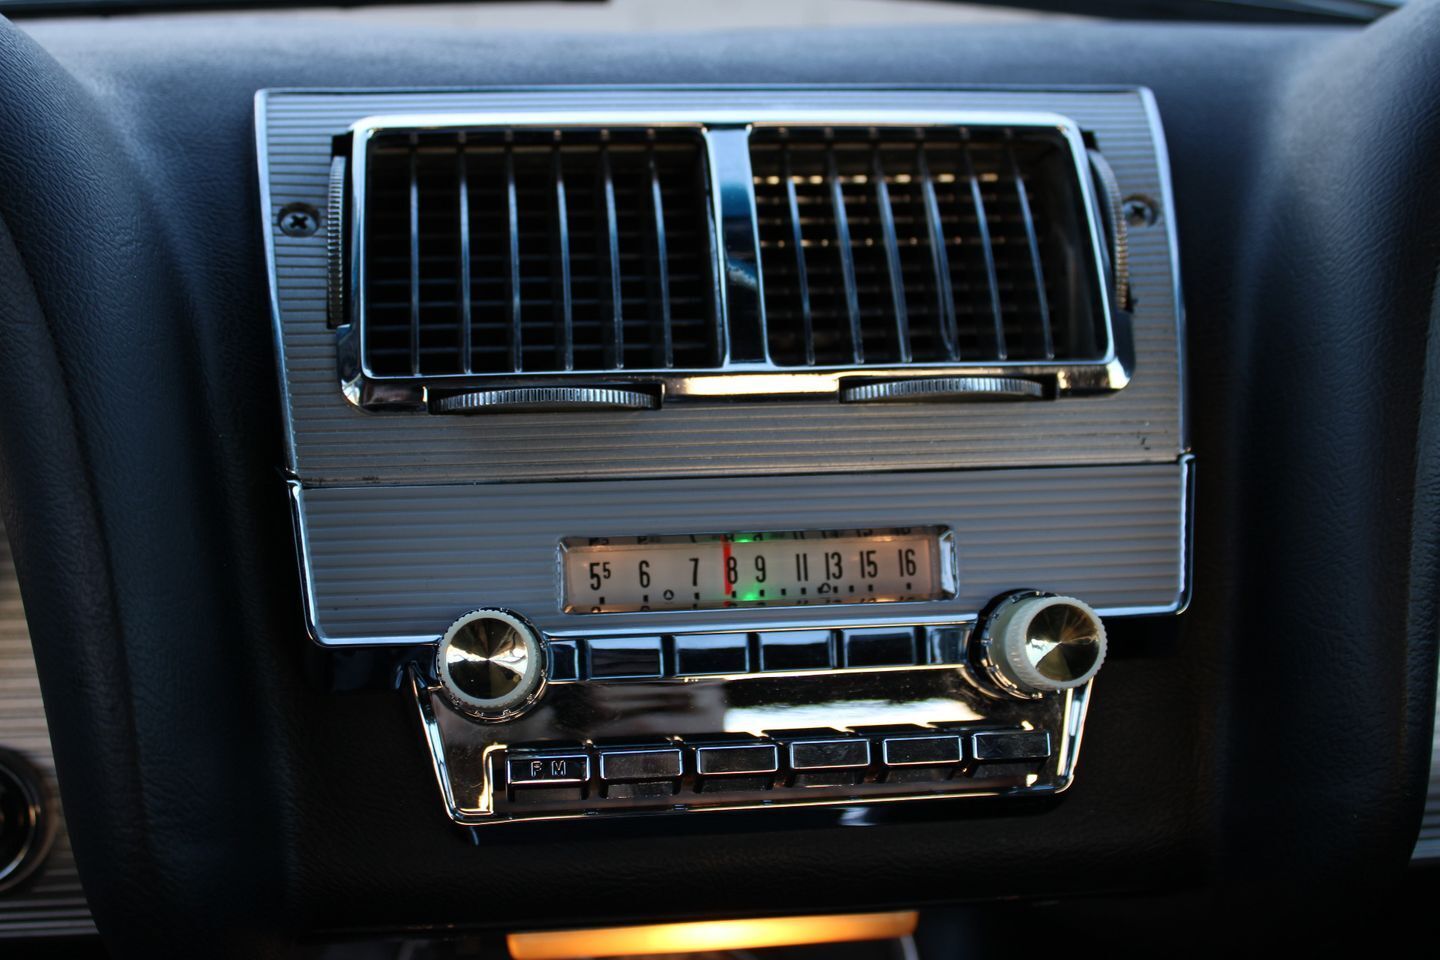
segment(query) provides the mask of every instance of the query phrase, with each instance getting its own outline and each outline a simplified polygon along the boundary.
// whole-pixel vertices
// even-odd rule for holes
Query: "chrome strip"
[[[1196,460],[1194,454],[1185,454],[1181,459],[1184,474],[1183,513],[1181,532],[1181,561],[1182,579],[1179,603],[1174,613],[1178,614],[1187,611],[1192,599],[1194,554],[1195,546],[1196,480]]]
[[[1174,196],[1168,147],[1155,95],[1149,87],[1136,87],[1150,128],[1156,156],[1156,166],[1160,187],[1160,215],[1163,219],[1170,253],[1170,267],[1176,319],[1178,393],[1182,398],[1188,397],[1187,320],[1181,278]],[[1181,402],[1179,409],[1179,433],[1181,450],[1190,450],[1188,404]]]
[[[798,397],[838,394],[841,379],[905,379],[955,373],[1027,376],[1054,383],[1057,393],[1112,392],[1124,388],[1133,373],[1134,359],[1117,330],[1114,305],[1103,274],[1104,256],[1086,145],[1077,123],[1060,114],[1042,111],[909,111],[893,109],[809,109],[799,112],[760,108],[681,111],[659,107],[642,111],[512,111],[403,114],[364,117],[350,127],[352,207],[349,284],[354,320],[337,334],[339,376],[344,397],[361,408],[421,409],[435,387],[459,389],[480,384],[533,384],[537,381],[618,385],[639,381],[661,385],[665,401],[738,397]],[[726,347],[721,368],[688,370],[655,369],[409,376],[372,374],[363,355],[365,312],[364,206],[367,183],[368,142],[379,133],[394,130],[427,131],[486,128],[568,129],[602,127],[698,129],[704,141],[713,195],[711,199],[719,260],[720,326]],[[1070,149],[1097,279],[1096,294],[1105,325],[1106,343],[1103,355],[1094,361],[950,363],[885,368],[845,366],[795,368],[779,366],[768,358],[756,218],[748,149],[741,149],[753,127],[785,126],[910,127],[960,126],[1052,129],[1061,133]],[[746,302],[754,300],[754,316],[734,317],[735,293],[742,291]],[[740,352],[736,356],[736,320],[740,320]]]
[[[766,323],[757,214],[748,144],[748,130],[704,129],[704,135],[712,187],[714,214],[712,247],[717,254],[723,308],[717,318],[717,331],[725,347],[722,364],[728,368],[747,367],[753,363],[763,364],[766,354]]]

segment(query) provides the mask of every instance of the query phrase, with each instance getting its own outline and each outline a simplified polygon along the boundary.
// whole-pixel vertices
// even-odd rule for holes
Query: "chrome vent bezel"
[[[356,121],[343,141],[348,150],[349,216],[344,226],[349,249],[343,299],[351,308],[337,332],[339,377],[345,399],[365,410],[435,409],[438,398],[477,389],[549,386],[645,387],[663,402],[755,398],[839,399],[843,390],[862,382],[962,376],[1020,378],[1042,384],[1047,397],[1115,392],[1127,385],[1135,368],[1129,332],[1119,318],[1105,264],[1112,260],[1100,224],[1089,150],[1079,125],[1061,114],[1041,111],[769,110],[707,110],[700,114],[657,109],[641,111],[453,113],[377,115]],[[421,375],[377,375],[367,368],[363,354],[365,314],[365,216],[368,145],[377,134],[470,131],[580,131],[676,128],[696,131],[702,140],[709,184],[721,358],[719,366],[699,369],[653,368]],[[968,361],[915,364],[792,366],[770,360],[749,136],[756,127],[907,128],[960,128],[1058,132],[1068,148],[1083,209],[1082,240],[1087,237],[1103,342],[1098,358],[1091,361]]]

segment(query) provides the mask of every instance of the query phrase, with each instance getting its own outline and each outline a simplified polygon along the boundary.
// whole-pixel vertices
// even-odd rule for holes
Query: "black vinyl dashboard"
[[[304,941],[417,931],[461,932],[1110,895],[1151,907],[1183,901],[1237,929],[1259,919],[1275,938],[1345,932],[1403,888],[1426,796],[1437,661],[1436,269],[1440,240],[1440,3],[1415,2],[1365,28],[1086,23],[665,35],[510,34],[248,16],[0,24],[0,462],[4,511],[35,649],[70,839],[96,924],[117,953],[267,955]],[[445,418],[435,381],[423,409],[371,411],[344,394],[332,350],[346,317],[327,316],[325,236],[292,262],[276,211],[323,211],[352,125],[378,115],[423,147],[421,114],[451,113],[471,144],[512,112],[603,100],[614,124],[669,97],[716,130],[774,101],[833,123],[831,109],[950,110],[983,142],[987,109],[1083,115],[1071,141],[1097,239],[1107,222],[1087,151],[1154,187],[1120,192],[1157,205],[1128,209],[1137,281],[1153,283],[1123,314],[1142,360],[1116,394],[1069,397],[1055,347],[1022,371],[1068,419],[1032,427],[1033,449],[1004,420],[1016,406],[957,404],[943,431],[906,420],[905,407],[865,408],[873,434],[847,447],[839,403],[808,425],[790,412],[676,402],[587,440],[588,411]],[[486,824],[489,767],[479,803],[444,802],[447,730],[477,756],[496,747],[491,721],[523,700],[447,701],[415,652],[482,601],[434,523],[499,551],[524,543],[516,516],[544,534],[530,576],[519,551],[481,569],[545,641],[547,705],[524,721],[541,741],[586,728],[602,742],[510,755],[511,804],[522,794],[516,760],[563,764],[544,789],[569,789],[577,758],[598,765],[604,736],[638,736],[636,724],[572,719],[635,708],[584,693],[600,678],[683,680],[686,650],[716,657],[724,624],[746,636],[723,671],[734,688],[834,683],[836,701],[905,699],[852,674],[864,642],[900,625],[916,676],[946,666],[943,630],[996,618],[1001,582],[966,595],[973,565],[1026,482],[1028,456],[1065,491],[1022,501],[1050,510],[1097,472],[1169,519],[1124,535],[1153,545],[1148,592],[1087,566],[1100,525],[1050,518],[1035,575],[1098,597],[1110,651],[1090,704],[1034,716],[943,686],[913,696],[965,699],[959,757],[979,761],[978,734],[1083,721],[1085,753],[1072,786],[1058,749],[1043,767],[998,771],[971,793],[1058,784],[1060,790],[858,805],[902,778],[812,781],[831,804],[660,817],[594,815],[612,796],[542,799],[537,823]],[[930,523],[959,536],[960,587],[935,574],[935,616],[880,616],[884,604],[824,607],[826,620],[748,616],[724,581],[703,643],[688,648],[689,613],[600,612],[597,629],[548,604],[554,545],[572,537],[713,535],[727,563],[744,530],[840,533],[870,523],[908,530]],[[727,718],[725,731],[682,721],[677,756],[673,790],[707,796],[704,751],[726,764],[756,720]],[[763,677],[766,635],[817,626],[831,632],[816,676]],[[733,331],[747,290],[741,239],[722,231],[711,263]],[[722,478],[737,482],[739,503],[801,502],[785,475],[826,507],[718,509]],[[389,601],[375,564],[393,547],[406,598]],[[954,494],[934,478],[948,465],[978,508],[944,512]],[[782,748],[800,778],[799,737],[776,734],[746,750]],[[724,417],[762,423],[753,438],[705,434]],[[837,503],[875,502],[880,492],[897,499],[855,523]],[[591,385],[655,396],[612,371]],[[641,507],[617,499],[626,482],[651,484]],[[898,739],[859,730],[867,750],[900,750]],[[653,674],[628,674],[636,652],[655,656]],[[876,486],[838,490],[844,469]],[[780,554],[740,554],[757,571]],[[717,186],[717,223],[733,215]],[[601,156],[628,142],[607,131]],[[670,452],[643,446],[659,428]],[[625,667],[599,665],[619,645]],[[269,127],[289,104],[295,125]],[[582,487],[579,508],[555,496]]]

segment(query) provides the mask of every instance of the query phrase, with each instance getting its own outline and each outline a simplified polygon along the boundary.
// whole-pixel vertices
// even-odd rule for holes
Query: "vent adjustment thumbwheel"
[[[1031,593],[1014,595],[997,605],[979,636],[979,658],[990,679],[1004,692],[1012,696],[1029,699],[1082,686],[1093,678],[1103,663],[1106,651],[1106,632],[1099,615],[1087,604],[1075,598]]]
[[[462,616],[445,633],[438,647],[436,669],[447,696],[459,710],[477,719],[506,720],[519,716],[537,701],[544,688],[545,653],[536,630],[516,614],[500,609],[479,609]]]
[[[21,755],[11,750],[0,748],[0,892],[17,886],[40,867],[49,851],[56,831],[56,821],[51,809],[49,794],[39,771]]]

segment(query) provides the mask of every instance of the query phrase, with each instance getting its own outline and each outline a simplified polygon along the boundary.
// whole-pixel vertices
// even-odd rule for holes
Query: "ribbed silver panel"
[[[305,239],[276,235],[273,249],[293,468],[307,484],[718,475],[742,472],[834,472],[1173,460],[1184,449],[1178,352],[1178,309],[1166,210],[1159,225],[1130,231],[1136,370],[1132,382],[1117,395],[1032,404],[863,406],[796,402],[670,405],[659,411],[624,414],[575,412],[463,418],[361,412],[344,401],[337,383],[335,333],[326,326],[326,231]],[[341,93],[273,92],[261,98],[259,112],[263,188],[270,219],[287,203],[301,201],[325,208],[332,137],[363,117],[379,114],[518,111],[643,111],[663,98],[667,109],[743,108],[748,104],[800,111],[837,104],[835,91],[636,90],[616,89],[515,92]],[[1092,133],[1115,171],[1122,194],[1165,198],[1148,100],[1142,92],[843,91],[846,109],[1043,110],[1067,115]]]
[[[313,610],[321,630],[332,643],[383,638],[433,641],[460,614],[481,606],[509,606],[552,634],[663,632],[705,628],[750,629],[808,623],[841,625],[962,620],[1002,591],[1030,587],[1078,596],[1105,612],[1175,608],[1184,589],[1186,465],[1172,463],[1104,467],[485,485],[322,487],[300,492],[306,526]],[[933,524],[953,528],[959,552],[959,591],[954,601],[789,608],[578,615],[560,613],[557,548],[562,537],[681,534]]]
[[[1436,720],[1432,740],[1432,754],[1428,789],[1422,824],[1413,855],[1415,860],[1440,860],[1440,682],[1437,682]]]
[[[57,797],[52,750],[23,608],[8,541],[0,527],[0,744],[26,756],[47,776],[52,793]],[[0,894],[0,939],[95,933],[62,818],[59,831],[43,871],[13,892]]]

